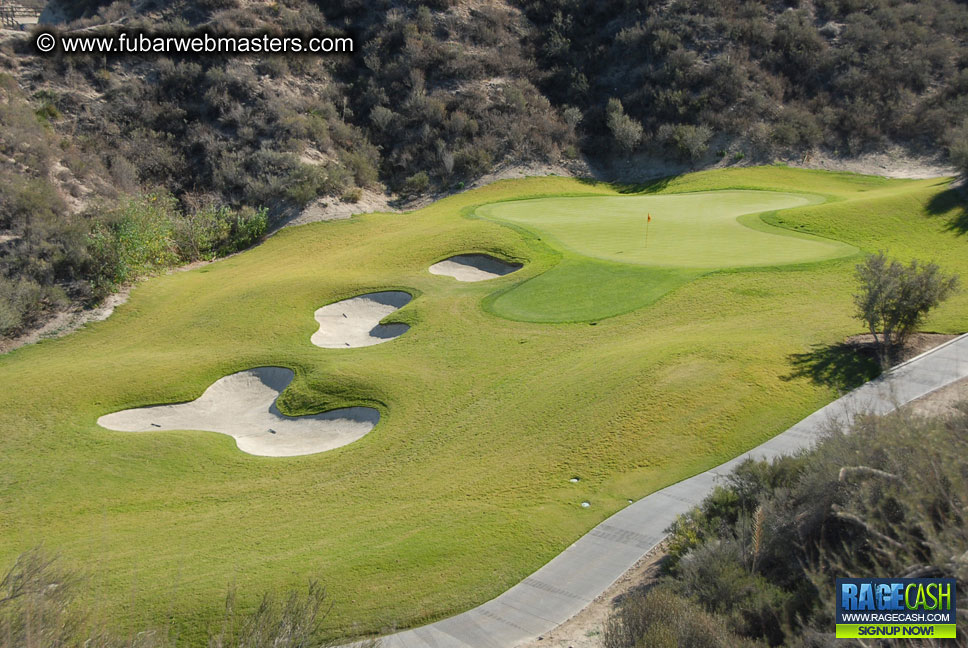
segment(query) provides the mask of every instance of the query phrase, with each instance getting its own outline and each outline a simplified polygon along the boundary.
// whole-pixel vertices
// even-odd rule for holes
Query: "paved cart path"
[[[782,433],[743,455],[712,469],[658,491],[630,505],[601,523],[532,575],[491,601],[463,613],[429,625],[383,637],[383,648],[509,648],[536,638],[563,623],[588,605],[665,537],[665,530],[677,517],[702,501],[719,479],[748,457],[769,459],[811,447],[823,434],[832,419],[848,422],[858,413],[883,414],[968,375],[968,338],[966,334],[908,361],[817,411]]]

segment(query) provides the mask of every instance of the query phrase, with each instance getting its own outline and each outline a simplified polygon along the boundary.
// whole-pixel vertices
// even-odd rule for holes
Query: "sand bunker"
[[[410,302],[412,298],[410,294],[400,291],[386,291],[365,294],[321,307],[314,314],[316,320],[319,324],[319,329],[311,338],[311,342],[317,346],[328,348],[344,348],[368,346],[386,342],[403,334],[410,328],[407,324],[379,324],[380,320]]]
[[[500,277],[511,273],[521,268],[520,264],[509,263],[485,254],[467,254],[454,256],[429,266],[429,272],[433,274],[449,276],[463,282],[476,282]]]
[[[281,414],[275,404],[280,392],[293,380],[294,374],[290,369],[275,367],[259,367],[224,377],[212,384],[198,399],[187,403],[155,406],[126,410],[99,417],[98,424],[108,429],[129,432],[146,432],[160,430],[202,430],[222,433],[234,437],[240,450],[254,455],[275,457],[314,454],[346,445],[362,437],[372,430],[379,420],[379,411],[366,407],[342,408],[314,415],[291,417]]]

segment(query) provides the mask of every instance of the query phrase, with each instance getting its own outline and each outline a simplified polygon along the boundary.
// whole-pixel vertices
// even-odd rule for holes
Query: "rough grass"
[[[481,603],[514,584],[629,500],[712,466],[774,435],[837,395],[794,367],[796,354],[817,353],[861,329],[850,317],[853,259],[713,274],[683,283],[652,305],[596,323],[539,324],[494,317],[481,307],[489,296],[554,267],[563,255],[525,231],[463,214],[481,204],[515,198],[653,190],[766,189],[823,194],[829,202],[776,212],[772,224],[901,257],[930,259],[968,278],[968,238],[949,225],[961,212],[925,209],[946,182],[897,181],[771,168],[694,174],[644,188],[613,187],[558,178],[507,181],[453,197],[408,215],[372,215],[284,230],[256,249],[196,270],[143,281],[111,318],[61,339],[23,348],[0,358],[0,563],[41,541],[93,572],[91,602],[122,629],[163,623],[170,617],[187,642],[201,643],[200,622],[218,616],[227,583],[237,584],[241,605],[255,606],[260,592],[302,585],[315,575],[329,585],[337,606],[328,621],[332,633],[357,633],[426,622]],[[290,415],[355,404],[377,406],[385,416],[374,431],[356,443],[327,453],[295,458],[259,458],[239,452],[228,436],[201,432],[117,433],[96,427],[97,416],[124,408],[192,399],[223,375],[260,365],[287,365],[297,373],[280,406]],[[348,295],[386,289],[408,289],[416,298],[393,316],[414,326],[405,336],[386,344],[351,350],[323,350],[310,345],[315,308]],[[527,262],[519,272],[492,281],[466,284],[427,273],[427,266],[445,256],[475,250]],[[963,291],[933,314],[925,328],[949,333],[968,329],[968,296]],[[590,284],[581,299],[613,299]]]

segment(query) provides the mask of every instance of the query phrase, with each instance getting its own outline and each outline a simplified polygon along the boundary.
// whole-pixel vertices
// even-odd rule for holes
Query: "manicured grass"
[[[749,190],[743,191],[713,191],[675,195],[651,195],[631,197],[583,197],[512,201],[484,205],[476,210],[480,216],[517,223],[541,233],[552,245],[589,257],[620,262],[672,268],[711,269],[777,265],[824,260],[853,255],[857,248],[835,241],[796,235],[791,231],[773,227],[751,228],[739,222],[737,217],[822,202],[806,195]],[[647,224],[647,215],[652,215],[652,222]]]
[[[480,206],[474,213],[481,217],[515,224],[531,230],[562,254],[563,260],[551,270],[489,299],[486,308],[497,315],[522,321],[549,322],[587,321],[612,316],[647,306],[684,283],[715,270],[814,262],[856,255],[859,250],[847,244],[769,225],[758,217],[761,213],[824,202],[821,195],[744,190],[731,190],[662,195],[571,197],[507,201]]]
[[[651,304],[667,293],[701,275],[701,271],[671,268],[654,268],[597,260],[577,255],[566,255],[555,267],[527,281],[490,296],[484,301],[485,309],[497,315],[518,321],[559,323],[592,321],[625,313]]]
[[[184,641],[204,646],[204,624],[219,617],[225,589],[234,582],[242,605],[254,606],[261,592],[299,586],[314,575],[328,583],[336,605],[327,623],[334,635],[408,626],[455,613],[491,598],[530,573],[626,502],[728,459],[777,433],[836,396],[834,388],[813,383],[806,368],[860,325],[851,318],[854,258],[688,276],[596,259],[592,269],[531,230],[469,215],[482,204],[513,199],[571,195],[619,196],[633,189],[552,177],[503,182],[443,200],[410,215],[376,215],[287,229],[254,250],[197,270],[158,277],[140,284],[111,318],[62,339],[23,348],[0,359],[0,562],[41,541],[92,573],[90,602],[98,614],[125,629],[171,621]],[[964,216],[958,205],[937,209],[946,182],[898,181],[770,167],[694,174],[637,189],[668,193],[731,189],[760,189],[822,195],[828,202],[785,209],[766,217],[772,225],[873,251],[937,260],[946,270],[968,276],[968,239],[954,224]],[[381,424],[360,441],[324,454],[280,459],[244,455],[226,435],[196,432],[118,433],[96,427],[97,416],[124,408],[192,399],[225,374],[260,365],[290,366],[297,373],[280,406],[291,415],[358,403],[382,409]],[[408,289],[416,298],[393,316],[413,326],[402,338],[364,349],[332,350],[311,346],[316,307],[367,290]],[[596,325],[531,323],[496,317],[484,308],[521,283],[536,312],[569,294],[554,294],[565,282],[539,278],[548,270],[588,280],[571,290],[571,302],[610,303],[638,287],[628,269],[680,285],[653,304],[597,321]],[[426,272],[430,263],[459,252],[490,252],[526,263],[520,271],[493,281],[466,284]],[[930,317],[926,329],[945,332],[968,330],[968,293],[962,291]],[[645,287],[641,296],[622,301],[631,308],[652,301]],[[569,319],[588,316],[577,306]]]

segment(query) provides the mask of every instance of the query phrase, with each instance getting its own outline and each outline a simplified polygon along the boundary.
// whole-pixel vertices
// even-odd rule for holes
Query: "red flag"
[[[649,222],[650,223],[652,219],[651,218],[651,214],[648,214],[647,222]]]

